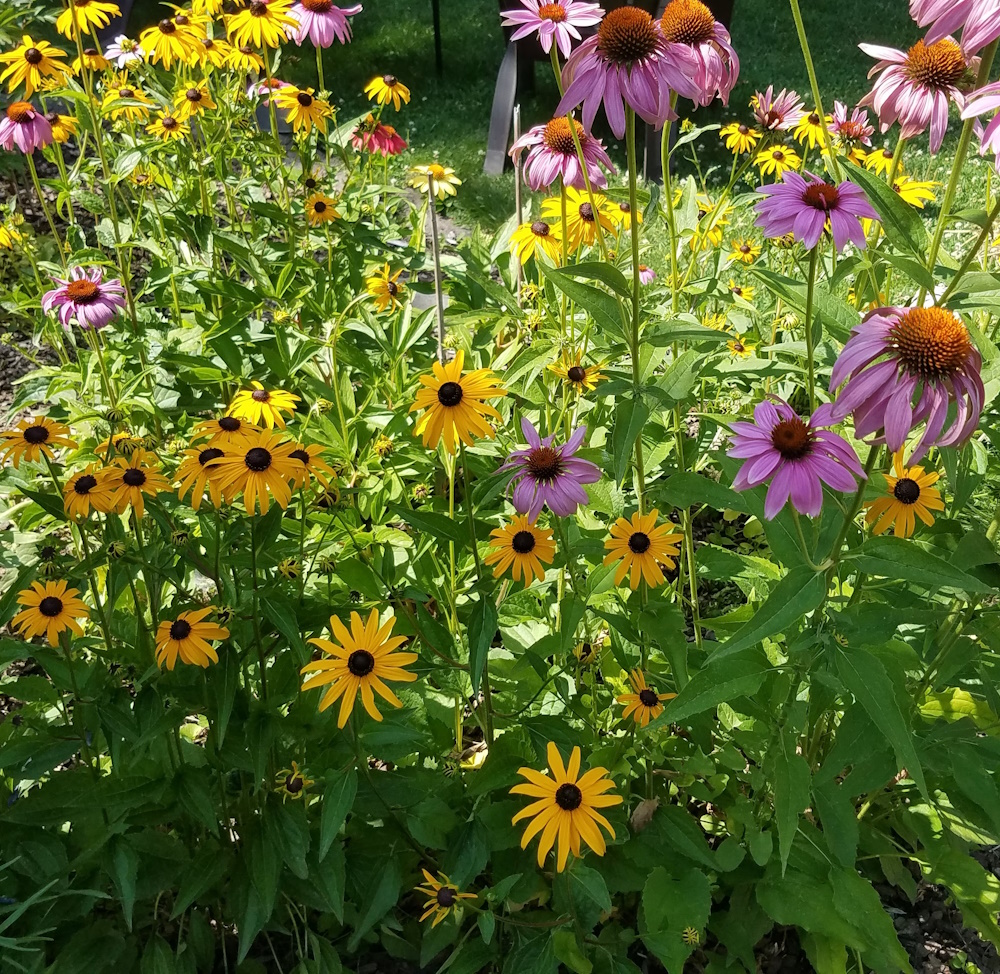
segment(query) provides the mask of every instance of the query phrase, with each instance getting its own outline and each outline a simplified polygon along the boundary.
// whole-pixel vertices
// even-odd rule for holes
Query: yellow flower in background
[[[728,287],[730,294],[737,298],[749,302],[753,300],[755,293],[755,287],[750,285],[740,285],[731,277],[728,282]]]
[[[623,231],[628,231],[631,229],[633,214],[631,209],[631,205],[627,202],[619,202],[616,204],[611,202],[607,208],[607,214],[616,225]],[[635,213],[636,222],[641,225],[643,222],[643,216],[641,210],[637,210]]]
[[[380,105],[387,105],[391,103],[396,111],[400,111],[401,103],[410,103],[410,90],[392,74],[385,75],[374,78],[365,86],[364,93],[370,100],[374,100]]]
[[[340,214],[335,208],[335,201],[321,192],[315,192],[307,199],[305,205],[305,211],[308,222],[312,227],[341,218]]]
[[[408,185],[424,193],[432,192],[437,199],[442,201],[448,196],[456,196],[456,186],[463,184],[452,168],[434,164],[413,166],[409,171]]]
[[[561,237],[558,224],[550,224],[542,220],[527,223],[522,223],[511,236],[510,249],[523,267],[530,258],[538,259],[540,254],[545,254],[553,264],[558,264],[561,253]]]
[[[882,149],[873,149],[866,154],[864,165],[869,171],[873,171],[880,175],[889,171],[894,157],[894,150],[887,148]],[[897,167],[897,176],[903,175],[903,169],[901,165]]]
[[[758,153],[755,158],[755,164],[760,170],[762,175],[773,175],[779,178],[788,170],[798,170],[802,162],[801,158],[792,147],[779,145],[767,148]]]
[[[58,143],[64,143],[76,135],[78,127],[78,121],[76,117],[53,113],[46,116],[47,121],[49,122],[52,129],[53,140]]]
[[[24,237],[15,227],[5,224],[0,224],[0,249],[5,249],[12,250],[15,244],[20,242]]]
[[[601,365],[586,366],[582,364],[582,349],[578,349],[571,355],[568,350],[563,351],[560,361],[547,367],[552,372],[570,384],[577,392],[594,391],[598,382],[606,378],[600,371]]]
[[[934,485],[941,476],[936,472],[925,472],[923,466],[903,467],[901,450],[894,453],[892,474],[884,473],[886,494],[874,500],[865,502],[866,511],[865,520],[873,529],[874,535],[881,535],[892,527],[897,538],[910,538],[914,532],[917,516],[926,526],[932,526],[934,518],[931,512],[945,510],[940,492]]]
[[[0,55],[0,63],[8,65],[0,75],[0,82],[8,81],[8,91],[12,92],[21,85],[25,85],[25,96],[30,97],[39,87],[43,78],[50,78],[61,84],[65,83],[71,67],[60,59],[66,57],[66,52],[43,40],[34,41],[29,34],[24,34],[20,45],[12,51]]]
[[[383,718],[375,703],[375,692],[395,708],[402,708],[402,703],[385,682],[414,682],[417,676],[403,668],[417,661],[418,655],[412,652],[394,652],[408,641],[406,636],[390,636],[396,621],[394,616],[381,626],[377,609],[373,608],[366,624],[358,612],[351,612],[349,631],[337,616],[330,616],[330,628],[337,643],[320,637],[307,640],[332,658],[313,661],[301,668],[300,673],[308,675],[302,685],[303,692],[321,686],[330,685],[321,698],[319,710],[324,711],[339,699],[338,728],[345,727],[360,691],[363,707],[374,720],[381,722]]]
[[[541,564],[552,564],[556,550],[552,529],[540,528],[525,515],[516,515],[509,524],[491,531],[491,551],[484,560],[485,565],[496,565],[493,572],[494,578],[499,578],[509,570],[514,581],[519,581],[523,575],[525,589],[536,579],[544,582],[545,570]]]
[[[457,438],[468,446],[473,446],[473,436],[494,438],[494,429],[486,421],[487,417],[500,422],[500,414],[485,400],[507,396],[506,392],[490,369],[478,369],[463,375],[464,350],[457,350],[454,360],[443,365],[435,360],[431,373],[419,376],[421,387],[409,412],[424,410],[414,428],[414,435],[421,436],[425,447],[434,448],[443,437],[446,452],[455,454]]]
[[[308,134],[314,125],[325,134],[327,127],[327,118],[332,115],[332,109],[328,102],[316,97],[313,88],[300,89],[290,84],[274,91],[272,96],[275,106],[285,114],[285,120],[292,125],[294,132],[303,131]]]
[[[211,502],[217,510],[222,506],[223,495],[218,477],[219,470],[209,463],[224,456],[226,451],[218,447],[187,448],[183,454],[184,458],[175,475],[175,480],[179,482],[177,494],[182,501],[187,493],[191,493],[190,504],[193,510],[198,510],[207,488]]]
[[[206,82],[202,81],[192,84],[188,87],[182,89],[175,94],[173,101],[177,119],[184,121],[203,112],[216,109],[217,105],[212,98]]]
[[[147,121],[154,104],[145,92],[133,84],[126,74],[118,75],[114,83],[107,88],[104,94],[101,106],[103,111],[114,120],[124,118],[128,121],[142,123]],[[139,105],[127,104],[130,102],[139,102]]]
[[[227,41],[206,37],[200,37],[195,48],[198,63],[203,66],[210,64],[217,69],[223,67],[231,57],[233,48]]]
[[[720,137],[725,141],[726,148],[730,150],[734,155],[746,154],[754,149],[761,137],[761,132],[744,124],[735,122],[723,127],[719,132]]]
[[[167,17],[140,33],[139,42],[149,61],[154,64],[161,62],[164,68],[169,70],[175,61],[188,63],[197,56],[198,39],[196,35]]]
[[[547,744],[548,770],[544,773],[522,766],[517,773],[527,781],[510,789],[511,794],[528,796],[536,799],[513,817],[512,825],[524,819],[532,819],[521,838],[521,848],[525,849],[535,836],[540,835],[537,857],[539,868],[543,866],[548,853],[557,842],[557,871],[563,872],[570,852],[579,858],[581,850],[581,840],[600,857],[606,853],[606,843],[601,832],[602,827],[614,839],[616,835],[612,826],[598,810],[621,804],[622,796],[604,794],[615,786],[604,767],[592,768],[581,776],[581,749],[573,747],[568,764],[564,766],[559,750],[553,742]]]
[[[24,609],[13,617],[12,624],[26,640],[39,636],[45,636],[50,646],[57,646],[61,632],[70,631],[78,635],[83,635],[82,625],[76,620],[89,618],[89,609],[78,597],[79,590],[67,587],[67,582],[59,579],[44,582],[34,581],[29,588],[18,592],[17,601]]]
[[[731,249],[727,259],[732,262],[740,262],[748,265],[754,263],[761,253],[761,247],[750,240],[746,239],[733,239],[730,244]]]
[[[933,189],[942,185],[939,181],[920,181],[908,176],[897,176],[892,188],[906,203],[917,208],[923,208],[926,201],[933,201],[937,198]]]
[[[671,531],[675,526],[671,521],[657,526],[658,510],[654,509],[645,515],[633,514],[631,520],[621,517],[609,528],[610,536],[603,545],[610,552],[604,559],[605,566],[620,561],[614,579],[615,586],[621,584],[626,575],[630,574],[630,588],[635,591],[643,578],[652,589],[666,581],[660,565],[671,569],[675,567],[674,556],[678,555],[683,535]]]
[[[304,797],[306,789],[315,783],[312,779],[307,778],[304,770],[299,768],[298,763],[293,760],[290,768],[281,769],[275,776],[275,792],[281,794],[283,802],[289,798],[293,800],[299,800]]]
[[[159,138],[164,141],[179,140],[184,138],[190,134],[190,129],[187,123],[179,119],[166,111],[160,111],[155,121],[146,128],[146,132]]]
[[[626,720],[631,716],[637,725],[644,728],[653,720],[659,717],[664,712],[663,702],[677,697],[675,693],[657,694],[654,688],[647,685],[644,674],[638,669],[631,671],[629,677],[633,692],[617,696],[617,702],[626,705],[622,717]]]
[[[227,411],[227,415],[260,427],[265,427],[269,430],[276,426],[284,430],[286,424],[282,412],[293,414],[300,399],[298,395],[282,390],[266,390],[260,382],[252,381],[253,388],[242,390],[236,393]]]
[[[192,9],[196,14],[203,14],[212,17],[217,16],[223,9],[225,0],[193,0]]]
[[[111,507],[118,513],[123,513],[130,505],[139,519],[143,516],[145,498],[171,489],[170,482],[160,472],[160,464],[154,454],[142,448],[136,448],[128,458],[116,458],[111,465],[101,472],[101,479],[111,492],[110,499]]]
[[[402,304],[401,297],[406,289],[404,284],[398,281],[403,269],[398,270],[393,274],[387,262],[381,271],[366,279],[367,293],[373,297],[378,311],[383,312],[387,310],[395,311]]]
[[[102,513],[109,513],[112,505],[112,491],[94,463],[68,478],[63,488],[63,504],[66,515],[73,519],[87,517],[92,509]]]
[[[289,31],[296,29],[297,22],[290,14],[291,0],[252,0],[248,7],[229,16],[226,21],[227,30],[233,44],[238,46],[251,45],[257,48],[277,48],[282,43],[288,40]]]
[[[415,891],[428,899],[424,906],[424,913],[420,916],[421,923],[433,916],[432,928],[437,926],[451,913],[459,908],[463,899],[476,899],[476,893],[460,893],[458,887],[451,883],[448,876],[439,872],[437,879],[425,869],[421,869],[426,882],[415,887]]]
[[[290,480],[297,474],[296,461],[290,457],[295,444],[282,442],[281,433],[268,430],[247,441],[237,452],[227,452],[222,457],[209,461],[209,465],[218,469],[218,483],[227,501],[242,493],[246,512],[251,515],[255,514],[258,498],[261,514],[267,514],[271,496],[282,509],[286,509],[291,498]]]
[[[173,672],[179,656],[182,663],[206,668],[212,663],[218,663],[218,655],[209,641],[224,640],[230,636],[229,630],[212,622],[202,621],[216,610],[213,605],[193,611],[181,612],[175,620],[164,620],[159,624],[155,639],[157,664]]]
[[[94,72],[104,71],[111,67],[110,63],[96,48],[88,47],[84,49],[82,56],[75,58],[72,65],[73,73],[80,73],[82,69]]]
[[[331,482],[336,480],[336,472],[325,461],[322,456],[326,448],[317,444],[309,445],[296,443],[289,457],[298,462],[299,467],[290,479],[291,486],[295,489],[308,486],[313,476],[325,490],[330,490]]]
[[[743,358],[752,356],[755,350],[755,346],[744,343],[741,337],[737,335],[731,340],[727,341],[727,347],[733,356]]]
[[[0,463],[10,460],[16,469],[22,460],[37,462],[45,457],[51,460],[54,456],[53,449],[57,447],[75,448],[78,444],[69,438],[70,431],[68,427],[43,416],[21,419],[12,430],[0,432]]]
[[[230,415],[212,419],[204,420],[197,425],[192,433],[191,440],[192,445],[201,440],[207,440],[207,446],[218,447],[224,450],[239,450],[248,440],[252,439],[262,430],[258,427],[235,416]]]
[[[822,145],[824,141],[824,134],[823,121],[816,111],[803,116],[793,131],[793,136],[800,145],[807,145],[811,149],[815,149],[818,145]],[[833,121],[832,116],[827,115],[825,119],[826,125],[830,126]]]
[[[612,213],[618,206],[609,202],[606,196],[594,192],[592,205],[590,194],[571,187],[566,187],[566,226],[562,229],[562,201],[560,197],[549,197],[542,202],[542,216],[561,229],[565,234],[570,250],[574,252],[582,245],[592,246],[596,241],[598,221],[603,231],[614,232],[615,226]]]
[[[79,35],[89,34],[91,28],[98,30],[109,25],[112,19],[122,15],[117,4],[95,0],[68,0],[67,9],[60,13],[56,21],[56,28],[62,35],[72,40]]]
[[[227,62],[231,69],[244,73],[256,71],[263,72],[265,67],[263,58],[248,45],[231,46]]]

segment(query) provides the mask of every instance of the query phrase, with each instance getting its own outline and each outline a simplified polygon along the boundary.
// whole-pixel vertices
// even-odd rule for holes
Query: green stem
[[[986,221],[976,241],[970,249],[948,287],[937,302],[940,306],[944,306],[950,296],[954,293],[960,280],[967,272],[977,256],[978,251],[987,241],[994,223],[1000,213],[1000,196],[989,213]]]
[[[849,529],[862,505],[865,490],[872,471],[875,466],[881,451],[881,446],[877,444],[870,447],[864,469],[866,476],[860,483],[850,505],[846,511],[843,523],[836,539],[831,549],[829,559],[830,564],[819,567],[829,567],[834,566],[839,562],[841,550]]]
[[[810,252],[810,256],[804,325],[807,355],[807,371],[810,412],[814,412],[816,408],[814,350],[813,327],[813,313],[815,284],[819,253],[819,244]]]

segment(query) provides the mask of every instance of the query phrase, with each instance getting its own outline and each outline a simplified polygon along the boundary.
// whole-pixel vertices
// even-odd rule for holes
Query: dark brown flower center
[[[928,46],[921,39],[909,49],[904,67],[905,72],[912,81],[934,88],[946,88],[955,86],[961,79],[968,67],[958,44],[948,37]]]
[[[179,641],[186,639],[190,634],[192,630],[191,624],[186,619],[177,619],[171,625],[169,631],[169,635],[172,640]]]
[[[24,53],[24,58],[30,65],[37,65],[43,61],[43,54],[37,47],[29,47]]]
[[[134,90],[130,88],[121,88],[118,92],[119,97],[123,99],[132,99],[135,94]]]
[[[829,212],[836,208],[839,198],[839,193],[836,187],[825,182],[812,182],[803,193],[803,202],[819,210]]]
[[[312,177],[307,177],[304,182],[305,188],[311,190],[315,189],[318,184],[316,180]]]
[[[330,11],[333,6],[332,0],[301,0],[302,5],[305,10],[315,13],[326,13]]]
[[[387,280],[385,283],[386,290],[390,297],[396,297],[398,294],[399,288],[397,284],[391,280]]]
[[[525,462],[525,467],[528,474],[532,479],[542,482],[548,482],[557,478],[564,471],[564,462],[560,452],[550,446],[542,446],[531,451]]]
[[[382,77],[383,84],[390,88],[396,86],[398,82],[397,78],[393,75],[387,74]]]
[[[225,451],[217,448],[211,447],[201,451],[198,456],[198,461],[201,466],[203,466],[209,462],[223,456]]]
[[[92,58],[98,55],[97,49],[91,47],[84,50],[84,56]]]
[[[145,472],[140,469],[131,467],[126,469],[122,475],[122,479],[123,483],[130,487],[137,488],[145,484],[147,478]]]
[[[327,204],[322,200],[316,200],[313,205],[314,212],[318,214],[323,214],[327,208]]]
[[[592,206],[589,202],[586,202],[581,204],[578,208],[579,217],[584,221],[590,223],[594,223],[594,212]]]
[[[642,690],[638,693],[638,697],[643,706],[649,708],[657,706],[659,702],[658,697],[654,690],[647,688]]]
[[[531,225],[531,231],[533,235],[540,237],[547,237],[550,233],[550,228],[548,224],[543,221],[534,221]]]
[[[749,126],[741,123],[738,127],[739,134],[744,136],[748,135],[750,131]]]
[[[8,118],[13,122],[19,124],[25,124],[30,122],[33,118],[35,113],[33,107],[29,102],[21,101],[17,101],[8,106],[6,113]]]
[[[633,554],[643,554],[648,551],[651,545],[651,540],[646,532],[638,531],[631,534],[628,540],[628,547]]]
[[[557,805],[562,809],[566,811],[573,811],[581,806],[583,798],[582,793],[579,787],[575,784],[567,782],[558,787],[555,793],[555,800]]]
[[[652,55],[656,50],[658,38],[656,25],[651,15],[646,11],[634,6],[624,6],[608,12],[598,27],[598,50],[609,61],[620,66],[630,66]]]
[[[448,886],[443,886],[436,891],[435,898],[439,906],[447,909],[452,907],[456,901],[455,891]]]
[[[192,102],[201,102],[203,95],[200,89],[192,87],[185,92],[186,99]]]
[[[176,26],[172,20],[168,19],[162,19],[158,24],[158,28],[162,34],[173,34],[176,30]]]
[[[667,4],[661,19],[661,29],[668,42],[696,45],[712,40],[714,36],[715,19],[710,9],[699,0],[672,0]]]
[[[252,17],[263,17],[268,15],[268,7],[266,3],[261,0],[255,0],[250,4],[249,11]]]
[[[752,252],[752,248],[748,244],[744,243],[744,244],[740,245],[739,249],[740,253],[745,254],[749,254]]]
[[[461,385],[456,382],[450,381],[442,384],[437,391],[438,402],[445,407],[456,407],[462,400],[464,393]]]
[[[182,14],[178,14],[173,18],[176,25],[183,27],[188,25],[190,21],[186,15],[181,13]]]
[[[573,131],[570,127],[569,119],[565,117],[559,117],[551,120],[546,124],[543,133],[543,141],[547,148],[564,155],[575,155],[575,143],[573,137]],[[574,120],[574,125],[578,138],[584,139],[584,130],[582,125]]]
[[[523,530],[516,532],[511,542],[511,547],[516,553],[524,555],[530,553],[534,548],[536,543],[534,535],[531,531]]]
[[[265,389],[256,389],[251,392],[251,399],[256,402],[261,403],[265,403],[269,401],[270,395]]]
[[[98,285],[88,279],[72,280],[66,287],[66,293],[70,300],[78,304],[88,304],[95,300],[100,294],[100,289]]]
[[[241,421],[237,418],[228,416],[227,417],[223,417],[218,420],[218,425],[220,429],[226,432],[234,432],[240,429],[242,425]]]
[[[578,365],[574,365],[569,368],[567,372],[567,376],[570,381],[574,383],[583,383],[586,378],[586,370],[582,367]]]
[[[304,785],[303,779],[299,776],[294,774],[291,774],[285,777],[284,787],[287,792],[291,794],[297,794],[303,789]]]
[[[245,465],[251,472],[260,473],[266,471],[272,465],[272,455],[268,450],[261,447],[254,447],[247,451],[245,458]]]
[[[305,449],[298,449],[290,452],[290,457],[298,460],[307,466],[310,464],[310,455]]]
[[[895,348],[898,358],[909,373],[928,380],[941,380],[949,378],[960,371],[967,360],[972,347],[966,326],[951,313],[941,308],[914,308],[904,313],[889,334],[889,343]]]
[[[920,488],[917,482],[910,478],[899,478],[893,490],[894,497],[903,504],[910,505],[916,503],[920,496]]]
[[[175,118],[169,115],[167,115],[162,118],[161,125],[165,131],[171,131],[177,128],[179,124]]]
[[[299,92],[296,97],[297,103],[303,107],[310,107],[313,103],[313,98],[308,92]]]
[[[82,496],[88,495],[97,485],[97,478],[90,474],[84,474],[76,479],[73,485],[73,489],[76,494]]]
[[[820,126],[820,119],[819,115],[815,112],[809,114],[808,119],[808,123],[813,126]]]
[[[785,154],[780,150],[772,150],[772,157],[775,161],[782,162],[785,158]]]
[[[774,428],[771,434],[772,444],[785,460],[797,460],[811,454],[815,434],[799,416],[779,422]]]
[[[23,438],[27,443],[35,445],[43,443],[47,441],[49,437],[49,430],[44,424],[39,424],[34,426],[29,427],[23,431]]]
[[[62,613],[64,606],[62,600],[54,596],[47,596],[40,600],[38,608],[40,613],[47,618],[53,618],[58,616]]]
[[[349,672],[356,677],[363,677],[368,675],[374,670],[375,662],[373,654],[366,650],[359,649],[354,651],[349,655],[347,663]]]

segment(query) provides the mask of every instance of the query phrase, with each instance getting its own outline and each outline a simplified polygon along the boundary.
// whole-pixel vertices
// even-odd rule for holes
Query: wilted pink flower
[[[900,138],[911,139],[930,128],[930,151],[935,154],[942,144],[947,126],[950,99],[963,108],[963,97],[958,85],[973,62],[967,61],[957,43],[948,37],[929,45],[920,40],[906,52],[878,45],[860,44],[862,51],[879,60],[869,73],[869,78],[881,72],[872,90],[859,104],[872,106],[878,115],[883,134],[897,121],[901,124]]]
[[[586,426],[579,427],[562,446],[553,446],[554,434],[542,439],[529,419],[522,418],[521,427],[527,442],[527,448],[513,452],[500,470],[517,470],[511,481],[513,488],[512,501],[518,512],[527,514],[530,520],[534,521],[545,504],[555,515],[571,516],[580,504],[588,504],[589,498],[582,485],[597,482],[602,474],[595,464],[574,456],[586,436]]]
[[[977,120],[976,129],[980,138],[980,154],[984,155],[991,150],[995,154],[995,165],[1000,169],[1000,111],[1000,82],[995,82],[976,91],[971,95],[962,114],[962,118],[967,119],[991,112],[997,112],[984,128]]]
[[[511,40],[519,40],[537,31],[539,42],[543,50],[548,54],[554,41],[564,58],[569,57],[573,40],[581,40],[581,35],[577,28],[594,26],[600,22],[605,12],[598,4],[573,0],[560,0],[556,3],[543,0],[519,0],[525,9],[505,10],[501,12],[503,27],[518,27],[511,36]]]
[[[768,237],[781,237],[789,233],[808,248],[815,247],[828,224],[837,252],[841,251],[849,240],[863,249],[867,241],[859,218],[880,219],[861,189],[849,181],[833,185],[810,173],[802,175],[790,170],[784,173],[783,182],[759,187],[757,191],[767,197],[754,205],[757,216],[755,226],[762,228]]]
[[[795,128],[806,114],[802,100],[796,92],[783,89],[775,96],[773,86],[769,86],[765,92],[756,92],[750,101],[756,120],[765,130],[787,131]]]
[[[981,358],[963,321],[942,307],[914,308],[888,307],[872,311],[855,329],[832,369],[830,391],[845,383],[834,404],[833,417],[838,421],[853,413],[856,436],[861,439],[879,432],[892,452],[900,450],[912,430],[925,421],[925,431],[907,463],[918,462],[932,446],[953,446],[965,441],[975,431],[984,401],[984,389],[980,374]],[[956,402],[956,417],[947,431],[943,433],[950,402]]]
[[[656,277],[655,271],[643,263],[638,265],[639,276],[641,284],[646,285],[650,284]]]
[[[78,266],[70,270],[68,280],[53,277],[53,281],[59,286],[43,294],[41,306],[47,313],[59,308],[59,319],[67,329],[74,318],[81,329],[99,329],[105,327],[126,305],[124,288],[120,279],[103,280],[103,270],[99,267],[88,269]]]
[[[852,146],[860,144],[871,147],[871,137],[875,131],[874,126],[870,124],[867,110],[858,107],[854,108],[849,118],[847,114],[847,106],[839,101],[835,101],[830,129],[831,133],[837,136],[845,143]]]
[[[386,125],[377,120],[373,115],[369,114],[365,120],[356,128],[352,136],[352,146],[359,151],[366,151],[370,153],[379,153],[386,157],[398,155],[407,147],[406,141],[399,136],[394,127]]]
[[[669,0],[660,21],[660,27],[668,46],[668,55],[676,57],[688,84],[687,89],[677,89],[682,96],[690,98],[698,105],[707,106],[718,93],[724,105],[728,103],[730,93],[739,76],[739,60],[726,27],[717,21],[709,8],[699,0]]]
[[[51,126],[43,114],[37,110],[28,102],[16,101],[9,105],[4,116],[0,121],[0,147],[11,152],[15,146],[24,154],[29,154],[51,143],[53,139]]]
[[[300,0],[289,11],[289,15],[299,25],[290,32],[292,37],[299,46],[308,38],[316,48],[326,48],[331,46],[335,39],[346,45],[351,39],[351,30],[348,18],[361,12],[363,8],[361,4],[345,8],[336,7],[331,0]]]
[[[524,179],[533,191],[545,190],[560,177],[566,185],[583,190],[586,186],[584,172],[577,154],[568,117],[559,116],[543,125],[535,126],[513,143],[509,154],[516,160],[521,151],[528,150],[523,166]],[[573,120],[592,188],[605,189],[608,181],[600,167],[604,166],[613,174],[616,170],[601,141],[587,133],[581,124]]]
[[[582,120],[586,129],[591,130],[599,108],[603,105],[612,132],[620,139],[625,133],[625,105],[646,121],[658,128],[669,118],[677,118],[670,106],[670,90],[682,91],[689,85],[676,57],[667,57],[667,46],[658,22],[646,11],[634,6],[624,6],[608,12],[600,24],[596,34],[583,42],[571,55],[564,68],[563,79],[568,85],[555,113],[561,116],[582,105]]]
[[[994,0],[910,0],[910,14],[920,27],[930,26],[924,41],[928,46],[962,29],[961,46],[965,54],[972,55],[1000,36],[1000,5]]]
[[[739,421],[731,423],[735,436],[727,456],[746,460],[733,482],[733,488],[738,491],[754,488],[770,480],[765,500],[765,519],[773,519],[789,500],[798,513],[815,517],[821,513],[824,484],[840,492],[853,492],[857,486],[857,478],[865,479],[865,474],[855,452],[848,442],[837,434],[821,427],[833,426],[830,404],[822,404],[809,419],[802,419],[787,402],[776,398],[773,402],[764,400],[754,408],[754,423]]]

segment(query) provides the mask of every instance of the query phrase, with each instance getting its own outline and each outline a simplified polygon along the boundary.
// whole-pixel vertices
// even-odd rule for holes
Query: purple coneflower
[[[272,92],[290,85],[288,83],[276,78],[269,79],[265,78],[249,84],[247,91],[247,99],[258,97],[263,98],[262,104],[265,108],[269,106],[269,97]]]
[[[867,240],[859,218],[880,219],[860,188],[848,181],[833,185],[810,173],[800,175],[792,171],[785,171],[783,182],[758,187],[757,191],[767,197],[754,205],[757,216],[755,226],[762,228],[767,237],[781,237],[789,233],[810,249],[816,246],[828,223],[830,228],[836,250],[840,252],[849,240],[864,249]]]
[[[591,130],[599,108],[603,104],[611,130],[620,139],[625,133],[625,104],[647,122],[658,128],[669,118],[677,118],[670,106],[670,90],[682,91],[689,87],[677,57],[667,57],[667,45],[657,21],[646,11],[634,6],[624,6],[608,12],[600,23],[596,34],[583,42],[570,56],[563,73],[566,90],[556,110],[556,115],[563,115],[582,104],[582,121],[587,130]]]
[[[125,68],[128,64],[143,61],[144,51],[139,43],[123,34],[119,34],[111,44],[107,46],[104,52],[104,56],[109,62],[113,62],[118,68]]]
[[[875,132],[874,126],[870,124],[868,113],[865,109],[854,107],[849,118],[847,106],[839,101],[835,101],[830,129],[831,133],[837,136],[845,143],[853,147],[859,144],[871,147],[871,137]]]
[[[500,470],[517,470],[511,481],[513,488],[512,500],[517,512],[527,514],[530,520],[534,521],[546,503],[553,513],[560,516],[571,516],[579,505],[588,503],[588,495],[581,485],[598,482],[602,474],[595,464],[574,456],[585,438],[586,426],[580,426],[563,446],[553,446],[554,434],[542,439],[529,419],[522,418],[521,427],[527,443],[527,448],[513,452]]]
[[[501,11],[503,27],[518,27],[511,36],[511,40],[518,40],[536,32],[543,51],[549,52],[554,40],[563,57],[569,57],[573,40],[581,40],[581,35],[577,28],[593,26],[601,22],[604,12],[600,5],[579,0],[560,0],[556,2],[545,2],[541,0],[520,0],[524,8]]]
[[[125,306],[125,290],[120,279],[103,281],[103,270],[97,266],[88,270],[78,266],[71,269],[68,280],[52,278],[60,286],[45,293],[41,301],[42,307],[47,313],[59,308],[59,319],[67,329],[74,316],[81,329],[104,328]]]
[[[638,265],[639,276],[641,284],[646,285],[650,284],[656,277],[655,271],[643,263]]]
[[[871,91],[860,102],[861,106],[871,105],[878,115],[883,134],[897,121],[901,124],[900,138],[910,139],[930,129],[930,152],[935,154],[942,144],[948,121],[949,101],[954,100],[962,109],[963,97],[958,85],[968,69],[976,61],[967,61],[957,43],[950,36],[931,44],[919,41],[906,52],[878,45],[860,44],[861,50],[879,60],[869,73],[869,78],[881,72]]]
[[[995,82],[976,91],[970,96],[961,118],[966,119],[985,114],[991,111],[997,112],[984,128],[977,120],[976,130],[980,138],[980,154],[984,155],[991,150],[994,154],[996,167],[1000,170],[1000,112],[995,111],[1000,108],[1000,82]]]
[[[351,39],[351,30],[348,18],[362,12],[362,4],[344,8],[336,7],[331,0],[300,0],[289,10],[289,14],[297,24],[290,34],[299,46],[308,38],[316,48],[329,48],[335,39],[346,45]]]
[[[735,436],[727,456],[747,460],[733,481],[733,488],[738,491],[754,488],[770,480],[765,502],[765,519],[773,519],[789,499],[796,512],[815,517],[821,512],[823,483],[840,492],[853,492],[857,486],[857,478],[865,479],[865,474],[854,450],[845,439],[825,428],[833,425],[830,404],[823,404],[807,420],[800,417],[786,401],[761,401],[754,409],[754,423],[737,421],[731,424]]]
[[[569,120],[566,116],[558,116],[545,124],[533,127],[513,144],[510,153],[515,162],[521,151],[528,150],[523,166],[524,179],[533,191],[547,190],[559,177],[565,185],[582,190],[586,188],[583,169],[577,155]],[[608,181],[600,167],[604,166],[613,174],[616,170],[601,141],[587,133],[581,124],[573,120],[592,188],[605,189]]]
[[[43,114],[35,109],[29,102],[17,101],[9,105],[4,116],[0,121],[0,147],[10,152],[15,146],[24,154],[28,154],[53,142],[52,127]]]
[[[977,427],[985,396],[980,370],[982,361],[963,322],[949,311],[939,307],[918,308],[887,307],[872,311],[854,330],[832,369],[830,391],[845,383],[834,404],[834,418],[839,421],[853,412],[856,436],[861,439],[881,431],[888,448],[894,452],[902,448],[911,430],[926,421],[925,432],[907,463],[918,462],[932,446],[952,446],[964,442]],[[956,416],[951,426],[943,433],[950,402],[956,402]]]
[[[787,131],[795,128],[806,114],[803,102],[796,92],[783,89],[775,96],[773,86],[769,86],[764,93],[756,92],[750,103],[758,124],[766,130],[777,131]]]
[[[739,75],[739,60],[727,29],[717,21],[709,8],[700,0],[669,0],[660,21],[660,27],[668,46],[668,55],[677,57],[689,84],[687,90],[679,89],[680,94],[691,99],[698,105],[707,106],[717,94],[725,105]]]
[[[920,27],[930,27],[924,40],[926,44],[932,44],[962,29],[961,48],[968,54],[973,54],[1000,36],[1000,5],[994,0],[910,0],[910,14]]]

